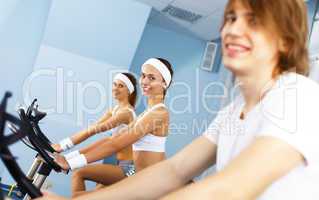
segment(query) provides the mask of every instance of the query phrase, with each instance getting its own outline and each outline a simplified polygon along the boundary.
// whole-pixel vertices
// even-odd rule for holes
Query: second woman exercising
[[[127,127],[121,129],[113,136],[90,146],[85,152],[81,151],[78,155],[70,159],[60,156],[56,156],[56,160],[65,170],[72,169],[72,170],[83,167],[90,163],[100,160],[112,154],[132,145],[133,149],[133,155],[134,165],[130,165],[127,170],[124,170],[125,173],[116,175],[116,179],[120,180],[127,176],[134,174],[135,170],[139,171],[149,166],[165,159],[165,144],[168,133],[169,121],[169,113],[164,103],[165,94],[171,83],[173,72],[171,65],[167,60],[160,58],[151,58],[142,65],[140,83],[143,95],[147,97],[148,106],[144,112],[138,116],[136,120]],[[75,195],[82,194],[85,189],[84,179],[95,181],[107,185],[111,184],[105,181],[102,174],[105,174],[105,169],[100,168],[102,165],[93,165],[82,169],[75,174],[80,174],[80,178],[74,177],[74,182],[78,183],[73,185],[73,191]]]

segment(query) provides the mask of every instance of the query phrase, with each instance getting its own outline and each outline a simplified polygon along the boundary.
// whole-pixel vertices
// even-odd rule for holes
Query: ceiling
[[[219,38],[219,28],[222,21],[222,17],[223,13],[227,0],[198,0],[200,1],[192,0],[135,0],[153,7],[149,21],[149,23],[155,25],[188,35],[194,36],[200,39],[207,40],[211,40]],[[171,6],[183,9],[185,11],[189,11],[194,14],[198,14],[202,16],[200,19],[194,22],[190,22],[174,17],[162,11],[168,6]],[[318,19],[319,12],[317,16]]]
[[[210,40],[215,39],[219,37],[219,28],[222,18],[223,13],[227,0],[202,0],[198,1],[192,0],[135,0],[144,3],[153,7],[154,10],[151,14],[149,21],[150,24],[158,25],[165,28],[179,32],[190,34],[201,39],[206,40]],[[201,18],[196,21],[192,22],[186,21],[172,16],[167,12],[162,12],[165,7],[170,6],[180,9],[179,8],[184,10],[182,11],[189,11],[193,13],[191,14],[201,15]]]

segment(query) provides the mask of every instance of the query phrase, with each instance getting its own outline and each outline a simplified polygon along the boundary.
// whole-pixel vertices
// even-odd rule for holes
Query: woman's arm
[[[76,198],[76,200],[84,200],[88,199],[93,200],[111,199],[126,200],[131,200],[136,199],[143,200],[156,199],[185,185],[187,182],[210,166],[215,163],[215,161],[217,146],[204,137],[200,137],[193,142],[172,158],[158,163],[149,167],[130,177],[107,188]]]
[[[96,148],[99,148],[100,145],[108,141],[109,139],[110,141],[110,137],[106,137],[104,138],[97,140],[99,141],[94,142],[91,144],[85,147],[80,149],[79,152],[80,154],[84,154]]]
[[[137,121],[132,123],[126,128],[121,129],[118,133],[113,136],[107,141],[102,144],[97,148],[93,149],[90,151],[84,154],[85,158],[86,158],[88,163],[94,162],[100,160],[117,152],[121,150],[134,143],[147,134],[153,132],[159,128],[167,119],[169,117],[162,113],[158,113],[154,112],[149,114],[143,118]]]
[[[99,124],[104,122],[110,118],[111,116],[112,118],[112,109],[111,109],[106,112],[105,113],[100,119],[99,117],[99,120],[95,123]]]
[[[90,137],[98,133],[106,131],[116,127],[121,124],[127,124],[131,121],[132,117],[132,113],[128,110],[122,110],[115,115],[116,116],[106,117],[102,118],[99,122],[91,126],[87,129],[80,132],[70,137],[73,143],[74,144],[78,144]]]
[[[215,163],[216,159],[217,146],[206,138],[204,137],[200,137],[193,142],[176,155],[169,159],[158,163],[147,168],[134,175],[106,188],[75,198],[75,200],[102,200],[107,199],[130,200],[157,199],[181,187],[195,176],[199,174],[204,170]],[[47,196],[40,199],[42,200],[56,200],[64,198],[53,196]]]
[[[161,128],[160,124],[164,124],[168,118],[168,112],[166,117],[164,112],[159,113],[155,112],[154,113],[150,113],[145,117],[137,121],[132,123],[126,128],[122,129],[112,137],[100,143],[95,147],[90,148],[89,151],[85,152],[82,151],[82,160],[85,160],[85,164],[90,163],[100,160],[113,154],[131,145],[145,135]],[[70,169],[69,162],[62,156],[56,154],[55,157],[56,162],[65,170]]]
[[[90,137],[96,134],[113,128],[119,125],[120,124],[124,123],[128,124],[133,118],[132,113],[128,110],[122,110],[119,112],[114,116],[112,116],[111,110],[104,114],[104,115],[98,122],[93,125],[92,125],[87,129],[79,132],[70,137],[70,139],[73,145],[76,145],[84,141]],[[52,147],[58,152],[62,152],[63,150],[60,144],[53,144]]]
[[[71,138],[72,143],[75,145],[80,143],[87,139],[90,136],[84,132],[86,132],[86,130],[84,130],[72,135],[76,138],[73,139]],[[111,117],[112,117],[112,110],[110,110],[106,112],[96,123],[97,124],[103,123]],[[55,151],[59,153],[63,151],[63,150],[60,144],[58,143],[54,144],[52,144],[52,146],[55,150]]]
[[[163,200],[176,199],[203,199],[229,200],[238,199],[255,199],[263,192],[274,182],[281,177],[285,175],[294,168],[304,162],[303,156],[294,148],[288,144],[278,139],[270,137],[260,137],[228,165],[225,169],[214,175],[200,182],[188,186],[163,198]]]

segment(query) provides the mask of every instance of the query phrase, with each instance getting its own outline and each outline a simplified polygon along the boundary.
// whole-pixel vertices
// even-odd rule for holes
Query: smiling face
[[[224,24],[221,32],[223,59],[224,65],[236,75],[243,75],[267,72],[272,72],[277,65],[279,60],[279,51],[283,46],[277,34],[270,30],[258,19],[253,11],[245,6],[238,0],[232,4],[232,6],[226,11],[225,15]]]
[[[129,95],[129,91],[125,84],[120,80],[114,80],[113,82],[112,89],[112,94],[114,99],[115,97],[115,99],[120,101],[124,99],[127,99]]]
[[[163,95],[164,93],[164,89],[165,83],[162,76],[158,70],[154,67],[151,65],[145,65],[142,69],[142,74],[140,80],[140,84],[143,95],[150,97],[150,96],[154,96]]]

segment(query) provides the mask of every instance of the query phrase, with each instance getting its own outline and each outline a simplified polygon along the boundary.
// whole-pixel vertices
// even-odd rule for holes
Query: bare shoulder
[[[169,111],[164,107],[160,107],[146,113],[144,113],[144,115],[137,120],[137,124],[141,125],[144,127],[148,125],[154,127],[154,123],[156,123],[163,124],[163,123],[167,124],[169,120]]]
[[[119,108],[117,112],[117,114],[127,114],[131,115],[132,114],[132,110],[128,108]]]
[[[114,106],[110,108],[109,108],[107,112],[111,114],[117,110],[118,108],[118,106]]]
[[[156,109],[151,112],[150,113],[150,117],[158,119],[169,119],[169,110],[165,107],[160,107]]]

